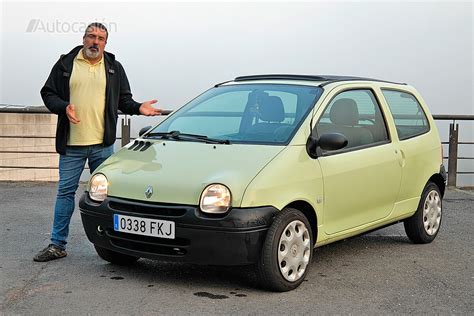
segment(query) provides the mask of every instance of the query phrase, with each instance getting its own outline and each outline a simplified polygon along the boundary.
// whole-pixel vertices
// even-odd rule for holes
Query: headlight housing
[[[202,212],[212,214],[221,214],[227,212],[231,206],[231,193],[229,189],[225,185],[219,184],[211,184],[206,187],[203,191],[201,195],[200,202],[200,208]]]
[[[108,181],[105,175],[100,173],[97,173],[91,178],[90,183],[89,196],[92,200],[101,202],[104,201],[107,196],[108,188]]]

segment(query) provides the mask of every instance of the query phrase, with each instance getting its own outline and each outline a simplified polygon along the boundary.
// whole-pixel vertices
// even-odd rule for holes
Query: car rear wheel
[[[407,235],[411,241],[418,244],[429,243],[433,241],[437,235],[441,224],[442,214],[442,199],[440,191],[437,185],[432,182],[428,182],[423,191],[417,210],[413,216],[405,220],[404,223],[405,230]]]
[[[305,216],[298,210],[291,208],[286,208],[277,214],[267,234],[262,250],[261,258],[257,264],[257,274],[261,285],[267,289],[280,292],[292,290],[298,287],[303,281],[308,272],[312,258],[313,246],[313,237],[310,224]]]
[[[104,248],[94,245],[96,251],[99,256],[104,260],[117,265],[124,265],[124,266],[133,264],[135,262],[140,258],[132,256],[131,256],[123,254]]]

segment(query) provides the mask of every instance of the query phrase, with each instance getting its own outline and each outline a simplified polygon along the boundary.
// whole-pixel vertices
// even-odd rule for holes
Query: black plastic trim
[[[275,80],[273,79],[280,80],[299,80],[320,81],[324,81],[329,79],[326,77],[321,76],[317,75],[303,75],[281,74],[263,74],[261,75],[251,75],[239,76],[234,79],[235,82],[254,80]]]
[[[447,174],[444,164],[441,164],[440,167],[440,169],[439,173],[443,179],[446,184],[447,178]]]
[[[248,81],[253,80],[291,80],[324,81],[329,81],[320,84],[319,86],[322,87],[328,84],[341,81],[368,81],[381,82],[406,85],[405,83],[401,83],[382,80],[370,78],[351,76],[324,75],[305,75],[283,74],[264,74],[260,75],[250,75],[235,77],[234,82]],[[231,81],[227,81],[226,83]]]
[[[352,81],[365,81],[378,82],[394,84],[403,85],[408,85],[405,83],[394,82],[390,81],[382,80],[367,78],[361,78],[353,77],[355,78],[350,78],[336,79],[330,80],[319,85],[319,87],[323,87],[330,84],[339,82]]]
[[[227,83],[234,81],[232,80],[226,80],[228,81],[221,82],[214,85],[215,88]]]
[[[91,201],[87,192],[82,196],[79,204],[83,225],[87,236],[90,241],[98,246],[118,252],[134,256],[153,259],[201,264],[230,265],[242,265],[256,263],[260,255],[262,246],[268,229],[272,223],[278,209],[271,206],[267,206],[252,208],[234,208],[219,218],[204,217],[196,206],[160,203],[153,203],[109,197],[100,204]],[[175,239],[168,239],[130,234],[113,231],[113,214],[117,214],[167,220],[175,222]],[[115,204],[125,204],[133,207],[120,210],[109,208]],[[153,215],[153,209],[158,210]],[[140,210],[146,206],[147,210]],[[161,208],[167,212],[160,212]]]

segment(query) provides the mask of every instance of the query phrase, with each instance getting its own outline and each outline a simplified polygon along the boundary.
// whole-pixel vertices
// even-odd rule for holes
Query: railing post
[[[123,147],[130,142],[130,119],[128,118],[122,118],[121,129],[121,146]]]
[[[458,147],[458,124],[452,123],[450,125],[449,142],[449,146],[448,169],[448,187],[456,187],[457,173],[457,169]]]

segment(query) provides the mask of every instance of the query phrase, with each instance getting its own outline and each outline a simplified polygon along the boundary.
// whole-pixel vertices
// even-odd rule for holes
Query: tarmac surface
[[[257,287],[255,274],[250,267],[221,267],[159,262],[142,259],[130,267],[114,266],[101,260],[85,236],[77,208],[72,221],[67,258],[45,263],[34,263],[32,257],[48,244],[56,187],[55,183],[0,183],[0,315],[59,315],[63,314],[100,315],[118,314],[123,315],[166,314],[180,315],[237,314],[357,314],[474,314],[474,229],[474,192],[455,190],[446,192],[442,228],[435,241],[427,245],[413,245],[406,236],[401,223],[381,230],[316,249],[310,271],[302,285],[294,291],[283,293],[265,292]]]

